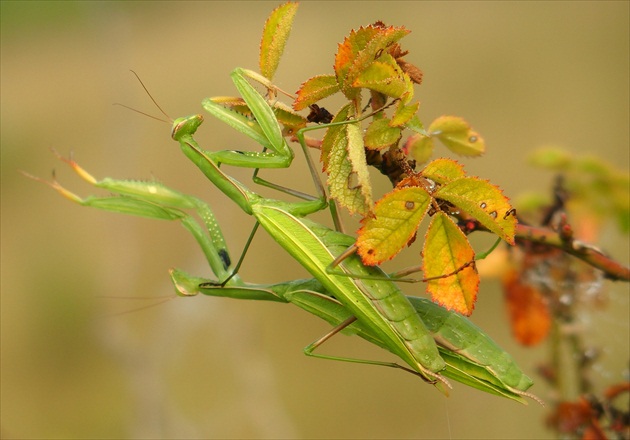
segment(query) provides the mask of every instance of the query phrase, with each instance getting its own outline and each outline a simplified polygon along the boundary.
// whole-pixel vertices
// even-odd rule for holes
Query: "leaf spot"
[[[491,211],[489,215],[493,218],[496,218],[497,216],[497,212],[495,211]]]
[[[487,206],[488,205],[484,202],[483,201],[480,205],[481,209],[485,209]]]
[[[470,136],[468,140],[469,140],[470,143],[475,143],[478,139],[478,137],[476,136]]]
[[[507,211],[505,215],[503,217],[504,220],[511,215],[516,215],[516,210],[515,208],[511,208],[511,209]]]
[[[405,208],[409,210],[412,210],[414,208],[415,204],[413,201],[406,201],[405,204]]]

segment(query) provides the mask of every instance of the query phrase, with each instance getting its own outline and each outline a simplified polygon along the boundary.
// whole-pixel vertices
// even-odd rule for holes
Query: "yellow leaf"
[[[489,230],[493,232],[510,244],[514,245],[514,237],[517,220],[508,198],[504,196],[501,190],[487,181],[472,177],[464,177],[448,182],[434,192],[434,197],[446,200],[471,215]]]
[[[359,254],[366,265],[377,265],[392,258],[402,250],[416,233],[418,227],[427,211],[431,198],[425,190],[419,187],[406,187],[396,189],[386,195],[377,202],[374,208],[372,217],[367,217],[362,220],[362,227],[358,232],[357,245]]]
[[[465,173],[462,165],[451,159],[443,158],[439,158],[430,163],[422,170],[421,174],[425,177],[430,179],[439,184],[444,184],[459,178],[465,177]]]
[[[445,146],[455,153],[466,156],[481,156],[485,151],[485,142],[477,132],[473,131],[466,121],[461,118],[453,116],[442,116],[433,121],[429,128],[430,135],[438,137]]]
[[[261,74],[271,80],[277,68],[292,26],[293,20],[299,4],[288,2],[275,9],[270,15],[265,24],[263,31],[260,47],[260,55],[259,62]]]

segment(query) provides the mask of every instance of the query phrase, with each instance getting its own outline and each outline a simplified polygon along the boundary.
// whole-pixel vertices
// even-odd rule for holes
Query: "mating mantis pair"
[[[209,207],[198,199],[177,192],[157,183],[127,182],[108,179],[98,182],[72,161],[68,161],[87,181],[127,197],[90,198],[81,199],[54,182],[50,184],[67,197],[84,205],[153,218],[180,220],[199,242],[219,283],[189,277],[178,271],[172,271],[173,281],[181,294],[203,293],[212,295],[290,302],[334,324],[335,329],[305,349],[306,354],[324,358],[398,367],[414,373],[444,389],[450,386],[445,376],[482,390],[521,401],[523,396],[536,398],[525,391],[533,383],[518,368],[509,355],[463,317],[447,311],[425,300],[407,299],[379,267],[365,267],[355,255],[347,258],[337,266],[346,276],[330,273],[330,267],[336,257],[355,241],[351,238],[312,222],[302,217],[326,207],[325,193],[312,164],[309,164],[319,196],[295,203],[263,198],[223,172],[219,167],[219,163],[256,168],[289,166],[293,157],[270,105],[245,78],[250,72],[238,69],[231,74],[234,82],[253,115],[253,119],[241,115],[209,100],[204,100],[204,107],[214,116],[256,140],[266,149],[262,154],[232,151],[204,152],[192,137],[203,120],[200,114],[174,121],[172,136],[180,145],[185,155],[220,189],[256,220],[285,250],[314,276],[314,280],[289,282],[270,286],[257,286],[243,283],[230,267],[229,254],[219,228]],[[399,356],[409,367],[383,362],[332,357],[313,353],[316,348],[336,332],[347,329]],[[195,210],[205,223],[205,230],[184,209]],[[306,153],[303,129],[297,136]],[[345,121],[341,124],[356,124],[357,121]]]

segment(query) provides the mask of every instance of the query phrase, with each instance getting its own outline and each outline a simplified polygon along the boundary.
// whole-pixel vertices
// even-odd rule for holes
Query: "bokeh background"
[[[234,255],[238,255],[253,222],[208,184],[169,137],[170,127],[112,104],[117,102],[158,114],[129,70],[136,70],[165,111],[174,117],[200,112],[202,97],[236,94],[228,75],[235,66],[255,68],[262,24],[277,2],[1,2],[2,305],[2,435],[6,438],[168,437],[277,438],[538,438],[554,436],[544,425],[546,410],[534,404],[525,407],[457,385],[448,399],[414,377],[398,371],[306,358],[301,349],[326,331],[327,324],[291,306],[202,297],[177,299],[137,312],[152,301],[123,299],[127,297],[169,298],[173,293],[166,270],[175,266],[200,275],[209,275],[196,244],[181,226],[86,209],[62,199],[45,186],[24,177],[19,170],[47,178],[55,168],[60,182],[83,196],[95,192],[50,153],[49,147],[73,157],[96,177],[154,178],[210,201],[217,213]],[[422,102],[420,114],[425,123],[442,114],[462,115],[485,137],[489,150],[483,159],[463,161],[470,174],[490,178],[514,198],[525,189],[547,191],[553,176],[527,166],[525,159],[532,149],[553,143],[579,153],[593,153],[628,170],[629,3],[623,2],[302,2],[275,83],[293,92],[310,75],[331,72],[336,46],[351,29],[379,20],[413,30],[403,41],[409,60],[423,69],[426,78],[417,93]],[[598,388],[620,380],[628,365],[628,285],[609,283],[610,307],[586,315],[588,341],[605,352],[593,378]],[[512,342],[497,281],[485,280],[473,319],[507,349],[538,382],[532,390],[544,399],[550,392],[534,370],[547,354],[546,346],[526,351]],[[253,282],[273,282],[307,275],[262,233],[245,261],[244,278]],[[197,136],[201,144],[212,149],[247,147],[251,143],[207,117]],[[361,357],[381,358],[386,354],[358,340],[339,336],[325,351]],[[628,264],[627,238],[609,230],[598,244]],[[305,174],[301,159],[290,170],[273,172],[275,180],[296,184]],[[413,264],[416,251],[398,265]],[[250,172],[233,171],[245,181]]]

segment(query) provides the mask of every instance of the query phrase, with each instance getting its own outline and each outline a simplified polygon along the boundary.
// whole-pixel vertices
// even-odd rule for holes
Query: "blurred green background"
[[[120,297],[167,297],[173,293],[166,270],[174,266],[199,275],[209,275],[194,241],[181,226],[80,208],[20,174],[19,169],[47,178],[54,167],[60,182],[83,196],[95,192],[50,153],[51,146],[67,156],[73,150],[76,160],[97,177],[154,178],[210,201],[223,225],[233,254],[237,256],[253,223],[204,180],[169,137],[170,127],[114,105],[116,101],[154,114],[158,113],[128,69],[135,69],[164,109],[174,117],[200,112],[202,97],[236,94],[228,75],[235,66],[255,68],[262,24],[277,2],[1,2],[2,252],[2,435],[6,438],[152,437],[299,438],[540,438],[554,435],[544,427],[545,409],[534,404],[526,407],[456,385],[448,400],[416,378],[393,370],[308,359],[301,349],[326,331],[326,323],[288,306],[202,297],[178,299],[138,312],[119,314],[148,304]],[[546,144],[562,145],[578,153],[591,152],[628,170],[629,3],[622,2],[302,2],[275,83],[291,91],[313,74],[331,73],[336,45],[354,28],[379,20],[412,29],[402,45],[411,52],[407,59],[422,68],[426,78],[416,94],[422,102],[420,116],[426,123],[443,113],[464,116],[485,139],[489,150],[483,159],[462,161],[470,174],[483,176],[502,186],[512,199],[525,189],[547,190],[553,176],[525,165],[527,152]],[[589,342],[602,349],[605,354],[593,378],[598,388],[620,380],[628,367],[628,285],[610,283],[611,307],[584,317]],[[533,370],[548,354],[545,346],[529,351],[513,345],[497,283],[489,279],[483,285],[473,320],[507,348],[538,382],[532,390],[544,399],[550,392]],[[243,277],[253,282],[272,282],[306,275],[262,233],[247,258]],[[250,144],[208,117],[197,135],[201,144],[210,149],[245,147]],[[328,353],[377,358],[385,354],[360,341],[344,337],[330,343]],[[610,229],[599,244],[627,265],[628,241]],[[273,172],[291,185],[306,173],[299,159],[291,170]],[[413,263],[415,250],[400,265]],[[245,181],[250,172],[233,171]]]

